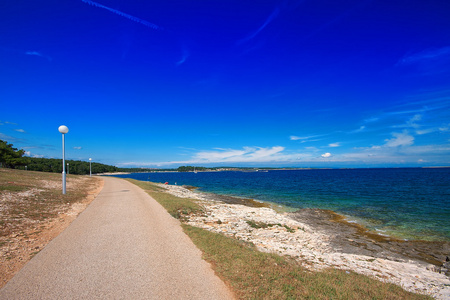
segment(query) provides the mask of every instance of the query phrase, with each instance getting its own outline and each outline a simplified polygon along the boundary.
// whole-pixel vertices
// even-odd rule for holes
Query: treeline
[[[27,164],[18,168],[25,169],[33,171],[50,172],[62,172],[62,159],[35,158],[27,157]],[[66,160],[66,171],[68,174],[83,175],[90,174],[90,163],[84,161]],[[118,172],[119,168],[112,166],[94,162],[91,165],[93,174],[99,173],[114,172]]]
[[[0,167],[13,168],[17,166],[21,166],[26,164],[25,158],[23,156],[25,152],[24,150],[19,150],[16,148],[14,148],[12,144],[8,144],[6,141],[0,140]]]
[[[185,166],[181,166],[176,170],[179,172],[185,172],[200,171],[204,171],[208,169],[204,167]]]
[[[0,140],[0,167],[25,170],[61,173],[63,169],[61,159],[36,158],[28,157],[24,157],[25,151],[14,148],[12,144],[7,143],[6,141]],[[66,160],[66,171],[70,174],[85,175],[90,173],[90,167],[89,162],[70,160]],[[118,172],[121,171],[118,167],[93,162],[91,166],[92,168],[92,173]]]
[[[153,172],[159,172],[170,171],[172,172],[176,170],[174,169],[168,169],[150,168],[118,168],[118,172],[134,173]]]

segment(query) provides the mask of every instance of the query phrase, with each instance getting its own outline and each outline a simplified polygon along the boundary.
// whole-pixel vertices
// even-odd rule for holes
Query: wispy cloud
[[[176,62],[177,67],[178,66],[186,62],[187,59],[190,55],[190,53],[188,49],[184,46],[182,49],[182,56],[180,60]]]
[[[406,68],[403,70],[407,70],[409,74],[413,75],[428,76],[447,76],[450,71],[450,47],[444,47],[436,49],[427,49],[417,53],[409,54],[400,59],[395,66],[398,68]],[[413,71],[413,73],[409,72]]]
[[[275,8],[275,9],[262,25],[254,32],[248,36],[243,39],[238,41],[237,44],[241,44],[250,40],[257,36],[264,28],[268,25],[279,15],[280,11],[280,9],[279,8]]]
[[[301,136],[290,136],[290,140],[295,141],[301,140],[301,143],[314,141],[318,141],[321,139],[317,139],[315,138],[321,137],[327,135],[325,134],[321,134],[323,135],[319,135]]]
[[[364,125],[360,126],[359,128],[352,131],[349,132],[351,133],[358,133],[364,131],[366,128],[366,126]]]
[[[421,135],[423,135],[438,131],[438,129],[434,128],[430,128],[428,129],[416,130],[416,134]]]
[[[391,127],[396,128],[414,128],[416,129],[422,126],[417,123],[417,122],[421,120],[422,120],[422,114],[416,114],[406,121],[406,123],[399,125],[395,125]]]
[[[46,59],[50,61],[53,59],[49,56],[43,55],[42,53],[35,51],[26,51],[25,54],[28,55],[41,57]]]
[[[19,125],[16,123],[10,122],[8,121],[3,122],[6,124],[13,125]]]
[[[79,146],[75,146],[75,147],[72,148],[76,150],[80,150],[83,148]]]
[[[443,48],[433,49],[427,49],[423,51],[407,55],[401,59],[398,63],[399,64],[410,64],[426,62],[431,60],[444,59],[449,59],[450,57],[450,47],[441,47]]]
[[[278,146],[266,148],[260,147],[245,147],[242,149],[217,149],[210,151],[203,151],[196,154],[193,159],[194,160],[199,162],[208,163],[221,162],[219,163],[255,162],[259,162],[274,161],[278,159],[277,155],[285,149],[284,147]]]
[[[21,133],[25,133],[25,130],[21,129],[14,129],[14,131],[21,132]]]
[[[135,22],[139,23],[152,29],[158,30],[162,30],[163,28],[159,26],[139,18],[125,13],[120,11],[103,5],[93,1],[87,0],[80,0],[83,2],[91,5],[97,7],[105,9],[120,16],[124,17]]]
[[[340,147],[341,145],[341,143],[339,142],[335,142],[337,143],[331,143],[327,146],[330,147]]]
[[[19,140],[18,139],[14,137],[4,134],[0,132],[0,139],[6,141],[10,142],[15,141]]]

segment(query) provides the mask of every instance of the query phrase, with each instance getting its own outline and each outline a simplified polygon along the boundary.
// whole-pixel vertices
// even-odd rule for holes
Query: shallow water
[[[401,168],[399,169],[326,169],[304,170],[271,170],[267,172],[209,172],[187,173],[136,173],[116,176],[121,177],[128,177],[140,180],[156,182],[168,182],[172,184],[197,186],[202,191],[248,198],[275,203],[295,209],[306,208],[314,208],[329,209],[345,216],[377,232],[405,239],[435,240],[450,241],[450,168]]]

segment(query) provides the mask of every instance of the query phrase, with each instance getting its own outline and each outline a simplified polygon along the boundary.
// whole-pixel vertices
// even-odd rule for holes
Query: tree
[[[12,144],[8,144],[6,141],[0,140],[0,162],[1,166],[14,169],[18,166],[21,166],[26,164],[26,159],[22,157],[25,153],[25,151],[23,150],[19,150],[16,148],[14,148]]]

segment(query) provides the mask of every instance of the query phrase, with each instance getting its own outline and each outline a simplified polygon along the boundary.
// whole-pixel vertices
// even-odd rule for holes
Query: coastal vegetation
[[[200,171],[204,171],[208,169],[204,167],[185,166],[181,166],[176,170],[179,172],[187,172]]]
[[[61,173],[63,168],[62,165],[62,159],[30,157],[24,155],[27,153],[23,150],[20,150],[5,141],[0,140],[0,168],[18,169],[22,170],[46,172]],[[90,173],[90,167],[93,174],[102,173],[129,172],[131,173],[146,172],[157,169],[135,168],[119,168],[115,166],[94,162],[90,164],[88,161],[72,160],[65,160],[66,164],[66,172],[73,175],[85,175]],[[166,171],[166,169],[158,169],[158,171]]]
[[[430,299],[429,297],[408,292],[395,285],[382,282],[354,272],[334,269],[329,269],[319,272],[312,272],[303,267],[299,262],[289,258],[258,251],[253,244],[185,224],[181,224],[186,233],[203,253],[203,257],[212,265],[216,273],[228,284],[239,299]],[[173,216],[183,222],[192,214],[204,214],[202,209],[194,199],[181,198],[165,193],[163,189],[153,183],[127,179],[142,188],[161,204]],[[279,224],[268,224],[261,222],[249,221],[248,225],[258,227],[277,226]]]
[[[76,160],[66,160],[66,173],[68,170],[69,174],[78,175],[85,175],[90,174],[90,166],[93,174],[99,173],[114,172],[119,172],[117,167],[112,166],[94,162],[91,163],[91,167],[89,162]],[[26,157],[27,165],[27,170],[45,172],[62,173],[62,159],[36,158]]]
[[[311,272],[290,258],[261,252],[252,244],[184,224],[182,224],[184,230],[203,253],[203,257],[212,265],[216,273],[231,287],[237,298],[242,299],[431,299],[428,297],[411,293],[395,285],[383,283],[374,279],[353,272],[331,269],[320,272]],[[2,219],[0,223],[0,240],[2,285],[14,274],[7,270],[17,270],[36,253],[42,249],[45,244],[35,244],[39,237],[47,234],[51,224],[61,223],[62,217],[73,204],[82,202],[98,183],[99,178],[68,175],[68,194],[61,195],[60,174],[8,169],[2,168],[0,172],[0,194],[2,198]],[[162,205],[174,217],[182,222],[194,214],[199,215],[205,214],[202,208],[195,200],[177,197],[167,193],[156,184],[128,179],[133,183],[141,187]],[[254,226],[280,226],[277,224],[255,222]]]
[[[7,141],[0,140],[0,167],[13,168],[13,169],[22,165],[26,164],[26,159],[22,156],[26,153],[25,152],[24,150],[17,150],[19,149],[13,147],[13,145],[6,142]]]

